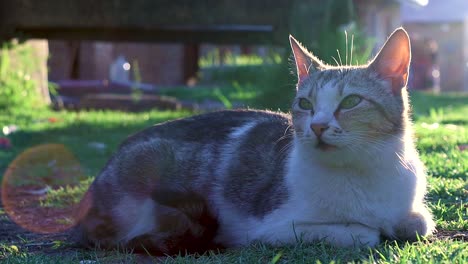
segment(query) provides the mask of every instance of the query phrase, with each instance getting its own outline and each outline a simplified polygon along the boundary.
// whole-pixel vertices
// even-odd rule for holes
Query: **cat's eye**
[[[304,110],[312,110],[313,108],[313,107],[312,103],[308,100],[304,98],[300,98],[299,101],[299,107]]]
[[[345,98],[344,98],[340,104],[340,108],[345,109],[349,109],[354,107],[358,105],[362,100],[362,99],[360,96],[356,95],[350,95]]]

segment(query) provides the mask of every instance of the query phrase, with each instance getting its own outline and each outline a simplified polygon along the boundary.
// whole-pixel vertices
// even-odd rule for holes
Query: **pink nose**
[[[315,135],[319,138],[320,138],[322,134],[329,126],[327,124],[323,123],[312,123],[310,126]]]

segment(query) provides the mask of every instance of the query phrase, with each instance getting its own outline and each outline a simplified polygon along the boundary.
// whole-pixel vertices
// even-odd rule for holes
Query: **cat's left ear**
[[[408,78],[411,58],[410,40],[406,31],[402,28],[397,28],[391,35],[372,62],[370,63],[369,68],[377,73],[379,77],[389,81],[391,85],[392,93],[396,95],[400,94],[402,89],[406,86]]]
[[[322,70],[325,66],[319,59],[315,57],[306,50],[294,37],[290,35],[289,37],[291,48],[293,53],[296,66],[297,70],[298,80],[299,83],[309,76],[309,72],[310,73],[316,70]]]

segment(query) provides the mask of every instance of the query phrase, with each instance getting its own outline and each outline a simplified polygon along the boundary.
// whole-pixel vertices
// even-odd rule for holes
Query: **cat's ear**
[[[405,87],[407,83],[411,58],[410,40],[406,31],[402,28],[397,28],[391,35],[369,66],[369,68],[377,73],[379,77],[389,81],[391,85],[392,92],[396,95],[401,93],[401,89]]]
[[[299,83],[307,77],[308,77],[310,72],[323,69],[324,65],[319,59],[315,57],[311,54],[291,35],[289,37],[291,47],[294,57],[298,78]]]

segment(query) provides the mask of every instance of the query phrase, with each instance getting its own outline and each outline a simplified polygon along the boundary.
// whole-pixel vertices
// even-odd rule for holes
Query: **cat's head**
[[[372,149],[383,148],[386,140],[398,137],[402,135],[408,121],[407,113],[408,109],[406,89],[411,55],[409,37],[404,29],[398,28],[390,37],[372,61],[366,65],[356,66],[331,66],[325,64],[311,54],[290,35],[290,41],[296,65],[298,78],[297,93],[292,106],[292,115],[297,139],[316,151],[328,155],[338,155],[345,152],[359,154]]]

